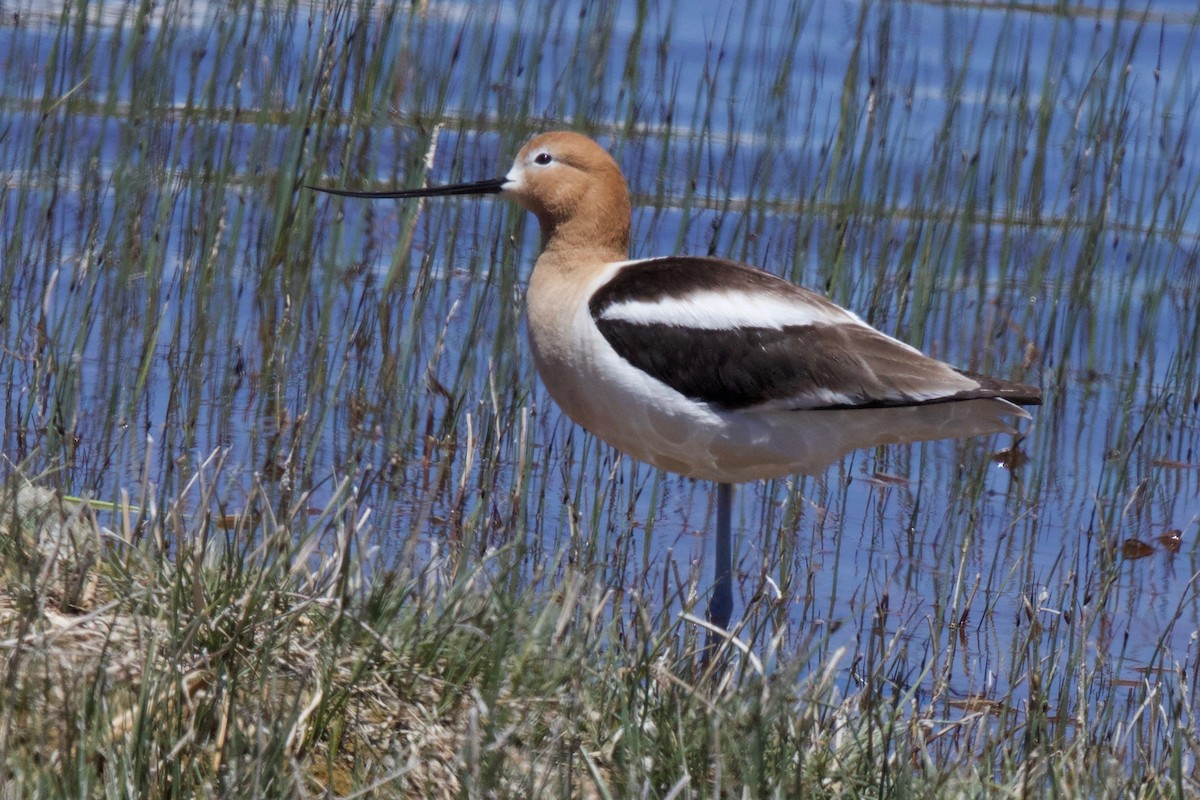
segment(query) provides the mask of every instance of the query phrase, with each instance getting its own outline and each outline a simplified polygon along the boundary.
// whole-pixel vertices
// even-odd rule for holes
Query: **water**
[[[405,185],[500,176],[531,131],[565,126],[593,132],[616,152],[635,193],[633,254],[710,253],[749,261],[829,294],[879,327],[956,364],[1042,384],[1047,396],[1018,448],[1029,460],[1010,470],[992,460],[1011,436],[856,453],[822,476],[746,486],[735,501],[739,609],[760,592],[785,598],[788,642],[836,630],[814,656],[863,640],[877,619],[908,648],[913,681],[926,660],[954,659],[953,694],[994,694],[1022,681],[1012,643],[1065,617],[1088,621],[1087,642],[1127,681],[1151,664],[1195,663],[1200,482],[1197,147],[1191,133],[1197,94],[1197,20],[1187,3],[1154,3],[1144,24],[1106,5],[1072,17],[942,4],[754,3],[747,10],[673,4],[432,4],[427,8],[269,9],[253,16],[182,1],[139,18],[136,6],[0,5],[0,136],[4,363],[3,448],[9,459],[73,493],[112,498],[149,480],[163,499],[183,488],[212,451],[226,454],[215,505],[228,512],[260,485],[281,503],[320,507],[344,477],[353,483],[385,546],[419,536],[422,554],[455,542],[476,550],[525,540],[531,564],[573,547],[604,564],[621,606],[639,596],[672,607],[707,582],[706,537],[712,511],[706,487],[626,461],[563,419],[536,380],[523,338],[519,304],[538,241],[532,222],[494,199],[373,204],[316,197],[303,182]]]

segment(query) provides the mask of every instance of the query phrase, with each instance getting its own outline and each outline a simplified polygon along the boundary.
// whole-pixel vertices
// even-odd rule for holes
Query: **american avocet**
[[[593,140],[570,131],[537,135],[521,149],[506,177],[472,183],[396,191],[367,192],[312,188],[349,197],[404,198],[501,193],[511,198],[538,217],[543,248],[534,266],[527,293],[528,330],[536,367],[551,396],[575,422],[622,452],[668,471],[719,483],[715,576],[708,617],[713,626],[727,629],[732,609],[731,483],[819,472],[851,450],[876,446],[1011,431],[1011,419],[1030,416],[1015,404],[1040,404],[1039,388],[956,369],[880,332],[827,299],[753,267],[717,258],[680,256],[627,260],[632,208],[625,178],[613,158]]]

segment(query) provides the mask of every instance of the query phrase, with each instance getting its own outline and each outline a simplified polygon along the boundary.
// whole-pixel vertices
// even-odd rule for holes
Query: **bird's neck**
[[[627,259],[629,247],[629,225],[627,220],[618,222],[601,215],[579,214],[565,221],[556,223],[551,220],[541,220],[542,254],[550,257],[559,264],[603,264]]]

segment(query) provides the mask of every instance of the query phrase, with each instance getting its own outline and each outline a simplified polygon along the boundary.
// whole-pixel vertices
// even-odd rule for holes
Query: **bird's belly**
[[[1022,412],[1002,399],[987,398],[940,404],[885,408],[780,411],[722,410],[684,397],[662,384],[641,386],[636,382],[612,381],[610,373],[594,372],[588,385],[569,380],[558,380],[562,373],[544,370],[543,379],[549,392],[571,419],[619,451],[664,470],[700,479],[731,483],[778,478],[798,474],[818,474],[854,449],[1013,431],[1012,420]]]
[[[730,483],[777,477],[800,472],[816,472],[829,462],[808,463],[813,449],[798,442],[794,424],[781,431],[754,416],[718,411],[705,404],[684,398],[663,385],[642,391],[636,386],[609,380],[609,375],[598,375],[585,386],[573,380],[556,380],[557,372],[548,369],[541,374],[551,396],[573,421],[625,454],[667,471],[697,478]]]

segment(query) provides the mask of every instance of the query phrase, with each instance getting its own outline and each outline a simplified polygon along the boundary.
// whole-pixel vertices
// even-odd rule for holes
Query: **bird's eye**
[[[540,152],[534,157],[534,162],[539,165],[547,165],[553,160],[551,155],[547,152]]]

